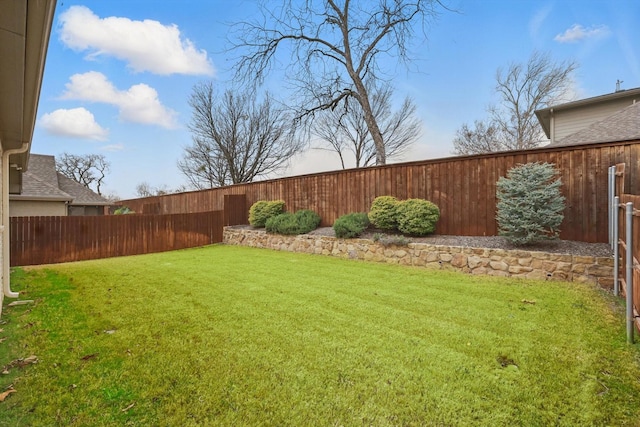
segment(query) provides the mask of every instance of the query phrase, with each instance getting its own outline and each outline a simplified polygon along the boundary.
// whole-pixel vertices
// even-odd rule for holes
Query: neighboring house
[[[546,135],[550,140],[551,145],[574,145],[585,143],[606,142],[639,139],[640,131],[640,123],[637,119],[639,110],[637,105],[640,101],[640,88],[625,90],[620,90],[613,93],[571,102],[550,107],[536,111],[536,115]]]
[[[9,216],[55,216],[102,215],[111,203],[85,186],[70,179],[56,171],[54,156],[31,154],[29,159],[28,168],[21,176],[22,184],[20,193],[10,193],[9,200]]]

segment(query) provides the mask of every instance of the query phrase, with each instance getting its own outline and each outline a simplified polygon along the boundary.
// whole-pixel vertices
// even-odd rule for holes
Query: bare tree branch
[[[327,149],[337,153],[341,161],[342,168],[346,168],[344,154],[348,150],[355,156],[355,167],[365,167],[375,165],[376,155],[376,148],[367,127],[365,116],[360,105],[356,103],[344,103],[338,108],[324,111],[318,115],[312,125],[312,132],[327,143]],[[415,106],[409,98],[405,99],[399,110],[392,112],[391,105],[392,88],[388,85],[371,89],[372,109],[382,133],[388,159],[397,158],[403,155],[415,140],[419,137],[421,130],[421,122],[415,116]]]
[[[102,195],[101,190],[106,174],[110,169],[110,164],[106,159],[104,155],[95,154],[81,155],[77,155],[66,153],[56,157],[56,169],[65,176],[85,186],[100,195]]]
[[[512,63],[507,70],[498,69],[496,73],[496,91],[502,101],[488,108],[490,118],[485,122],[475,121],[475,129],[471,129],[465,124],[458,131],[454,140],[454,152],[458,154],[473,154],[486,152],[535,148],[545,139],[542,129],[535,115],[536,110],[570,100],[573,73],[579,65],[573,61],[554,62],[549,55],[535,51],[526,64]]]
[[[184,157],[178,161],[178,167],[193,186],[199,189],[253,181],[256,177],[268,175],[284,167],[293,156],[302,150],[304,144],[296,137],[294,121],[283,108],[276,106],[271,96],[267,94],[261,103],[257,103],[255,93],[226,90],[220,98],[215,96],[213,83],[207,82],[195,86],[189,102],[192,109],[192,119],[189,127],[193,137],[193,144],[185,149]]]
[[[236,37],[232,47],[240,52],[237,65],[237,78],[245,83],[260,84],[282,54],[291,53],[291,62],[286,68],[287,78],[296,87],[301,107],[297,115],[299,119],[314,115],[320,111],[334,109],[348,98],[353,98],[360,105],[366,126],[374,145],[376,164],[386,164],[387,155],[383,132],[373,112],[372,101],[364,80],[381,80],[385,72],[380,69],[378,58],[382,55],[393,57],[406,64],[409,59],[408,51],[417,27],[424,29],[437,15],[437,11],[442,5],[439,0],[380,0],[365,3],[346,0],[308,0],[304,1],[282,0],[277,8],[274,2],[262,2],[263,20],[259,21],[238,23],[233,33]]]

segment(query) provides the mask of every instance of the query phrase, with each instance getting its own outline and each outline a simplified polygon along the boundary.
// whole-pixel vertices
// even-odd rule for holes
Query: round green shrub
[[[307,234],[317,228],[321,220],[318,214],[311,210],[300,210],[294,213],[284,213],[268,218],[265,224],[265,228],[267,232],[287,235]]]
[[[369,221],[375,228],[392,230],[397,228],[397,209],[399,202],[394,196],[379,196],[373,200],[368,216]]]
[[[286,212],[271,217],[266,220],[265,227],[266,231],[268,232],[286,235],[294,235],[299,234],[299,224],[298,220],[294,214]]]
[[[300,210],[294,213],[299,225],[299,234],[305,234],[310,232],[316,229],[320,225],[321,219],[317,213],[312,210]]]
[[[559,229],[564,217],[565,199],[560,190],[562,184],[559,178],[555,179],[558,174],[553,164],[536,162],[516,166],[507,172],[507,177],[501,177],[497,183],[497,220],[500,235],[504,236],[512,243],[518,245],[526,245],[549,239],[556,239],[559,235]]]
[[[350,213],[340,217],[334,222],[333,227],[336,237],[341,238],[352,238],[360,236],[366,229],[369,225],[369,219],[367,213]]]
[[[280,214],[284,212],[285,203],[283,200],[269,201],[262,201],[254,202],[249,211],[249,223],[255,227],[265,227],[266,222],[269,218]]]
[[[419,236],[423,236],[434,232],[436,224],[440,216],[440,212],[438,206],[431,202],[423,199],[409,199],[398,203],[397,212],[398,230],[405,234]]]

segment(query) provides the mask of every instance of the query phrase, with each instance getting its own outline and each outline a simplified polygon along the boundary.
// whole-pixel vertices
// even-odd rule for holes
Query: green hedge
[[[249,211],[249,223],[255,227],[265,227],[266,223],[268,219],[284,212],[285,203],[283,200],[267,201],[261,200],[252,205]]]
[[[360,236],[365,231],[369,225],[369,219],[367,213],[351,213],[342,216],[337,219],[333,225],[336,237],[341,238],[352,238]]]
[[[397,208],[399,203],[398,199],[392,196],[379,196],[374,199],[368,214],[368,218],[373,226],[380,229],[385,229],[392,230],[397,228]]]

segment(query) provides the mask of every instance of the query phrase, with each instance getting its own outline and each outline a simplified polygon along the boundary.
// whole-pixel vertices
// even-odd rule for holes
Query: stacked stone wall
[[[310,235],[288,236],[267,233],[262,230],[255,230],[226,227],[224,231],[223,240],[226,244],[339,257],[344,258],[457,271],[471,274],[475,274],[545,280],[571,281],[597,284],[606,289],[611,289],[613,284],[613,259],[609,257],[582,256],[521,250],[511,250],[432,245],[424,243],[409,243],[405,245],[386,245],[366,239],[340,239],[332,237]]]

